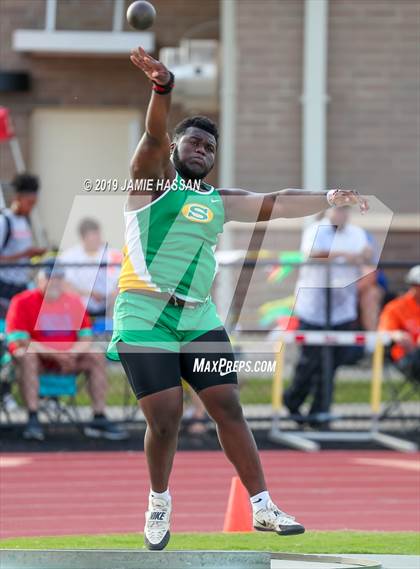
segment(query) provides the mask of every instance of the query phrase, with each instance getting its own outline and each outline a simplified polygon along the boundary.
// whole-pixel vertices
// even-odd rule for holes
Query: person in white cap
[[[379,326],[379,330],[391,332],[391,336],[394,342],[395,342],[391,349],[391,356],[399,369],[409,378],[416,381],[420,381],[420,265],[416,265],[407,273],[406,282],[410,287],[408,291],[385,305],[380,317]]]

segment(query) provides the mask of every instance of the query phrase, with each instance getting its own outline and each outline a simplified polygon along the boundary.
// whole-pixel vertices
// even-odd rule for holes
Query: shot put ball
[[[144,0],[138,0],[129,5],[127,12],[127,20],[130,26],[135,29],[140,30],[144,30],[152,26],[154,22],[156,14],[156,10],[152,4]]]

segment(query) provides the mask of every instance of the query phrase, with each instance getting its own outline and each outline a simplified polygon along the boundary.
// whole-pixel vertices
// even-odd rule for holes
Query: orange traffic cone
[[[251,509],[248,493],[239,478],[240,477],[233,477],[232,479],[230,492],[227,509],[225,517],[223,532],[248,532],[253,531]]]

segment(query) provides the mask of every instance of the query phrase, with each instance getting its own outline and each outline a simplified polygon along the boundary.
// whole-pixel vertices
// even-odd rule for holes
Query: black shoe
[[[113,440],[118,441],[125,440],[129,438],[129,433],[121,427],[110,421],[105,417],[96,418],[88,425],[84,429],[84,433],[86,437],[93,438],[103,438],[109,440]]]
[[[26,427],[23,432],[23,438],[27,440],[33,440],[44,441],[45,437],[43,429],[37,417],[33,417],[28,420]]]
[[[295,421],[297,424],[301,425],[305,423],[306,419],[304,415],[300,412],[298,406],[297,408],[292,406],[289,402],[287,396],[285,396],[283,402],[285,407],[288,409],[289,413],[288,419]]]

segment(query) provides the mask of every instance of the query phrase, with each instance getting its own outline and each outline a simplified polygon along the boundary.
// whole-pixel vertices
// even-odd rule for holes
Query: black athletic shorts
[[[202,335],[185,345],[179,353],[156,348],[129,345],[119,341],[117,347],[121,362],[126,373],[132,389],[137,399],[177,386],[181,386],[181,378],[187,382],[197,393],[208,387],[225,384],[238,384],[235,368],[235,358],[229,338],[224,328],[217,328]]]

